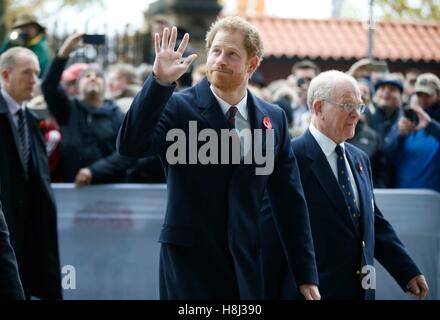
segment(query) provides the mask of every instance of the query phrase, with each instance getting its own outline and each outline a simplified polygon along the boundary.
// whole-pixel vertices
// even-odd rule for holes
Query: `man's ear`
[[[312,111],[317,115],[319,115],[322,111],[322,101],[320,100],[315,99],[312,104]]]
[[[247,71],[251,74],[257,69],[259,63],[259,59],[260,60],[258,56],[255,56],[249,59],[249,66]]]
[[[1,76],[3,81],[7,81],[9,78],[9,70],[5,69],[1,71]]]

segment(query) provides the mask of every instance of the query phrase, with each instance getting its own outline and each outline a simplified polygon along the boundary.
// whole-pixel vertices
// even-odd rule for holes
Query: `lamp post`
[[[373,35],[374,29],[373,12],[374,0],[370,0],[369,3],[369,16],[367,25],[368,27],[368,51],[367,55],[369,59],[373,59],[373,39],[374,41]]]

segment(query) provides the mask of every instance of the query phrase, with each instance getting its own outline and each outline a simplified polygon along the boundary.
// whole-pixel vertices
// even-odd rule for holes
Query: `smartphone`
[[[101,34],[84,34],[83,37],[83,41],[85,44],[104,45],[105,43],[105,35]]]
[[[413,122],[417,124],[418,122],[418,117],[416,113],[413,109],[411,109],[408,107],[407,107],[403,109],[404,117]]]

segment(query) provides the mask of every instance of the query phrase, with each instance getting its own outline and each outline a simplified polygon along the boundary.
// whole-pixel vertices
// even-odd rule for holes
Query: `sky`
[[[69,32],[78,31],[82,31],[92,33],[104,33],[106,28],[108,32],[125,30],[127,23],[132,31],[143,27],[144,19],[143,12],[148,9],[148,5],[155,0],[102,0],[104,6],[92,5],[80,11],[76,8],[71,6],[67,6],[55,14],[44,14],[39,16],[48,29],[52,31],[56,22],[60,32],[65,30]],[[55,7],[49,3],[47,7],[44,9],[45,13],[53,12]]]
[[[79,31],[94,33],[112,32],[116,30],[121,31],[129,24],[129,30],[133,31],[142,27],[144,22],[143,12],[148,9],[148,5],[155,0],[103,0],[104,7],[93,5],[82,11],[70,6],[65,7],[59,12],[54,11],[53,1],[47,1],[48,5],[44,10],[44,14],[39,14],[42,23],[46,25],[49,31],[53,31],[55,22],[58,24],[58,32],[63,33],[64,29],[68,32]],[[331,0],[267,0],[266,7],[267,14],[274,16],[290,18],[314,18],[318,19],[331,17]],[[366,20],[368,15],[368,0],[345,0],[345,11],[347,16]],[[225,5],[224,9],[225,13],[234,13],[236,0],[225,0]]]

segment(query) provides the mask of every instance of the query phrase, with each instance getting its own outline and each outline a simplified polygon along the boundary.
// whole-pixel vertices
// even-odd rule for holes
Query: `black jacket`
[[[28,123],[31,153],[29,176],[25,175],[22,152],[19,143],[18,132],[3,96],[0,93],[0,178],[2,207],[10,234],[10,240],[16,255],[22,284],[26,294],[45,299],[58,299],[62,298],[61,285],[61,276],[59,258],[58,245],[56,207],[52,190],[50,184],[46,147],[44,138],[38,127],[36,118],[27,110],[26,114]]]
[[[22,286],[19,277],[17,264],[14,252],[9,241],[9,234],[8,230],[1,206],[1,201],[0,203],[0,300],[5,299],[24,299],[24,294]],[[1,189],[0,192],[1,195]]]
[[[42,90],[46,101],[50,110],[60,125],[62,137],[61,146],[61,174],[64,181],[73,182],[79,169],[87,167],[91,170],[93,178],[92,183],[105,183],[122,181],[128,167],[135,162],[131,159],[120,156],[115,150],[115,143],[118,130],[124,116],[118,106],[112,100],[105,100],[103,105],[98,108],[91,107],[76,98],[69,98],[59,84],[60,79],[67,60],[56,58],[50,67],[42,84]]]

